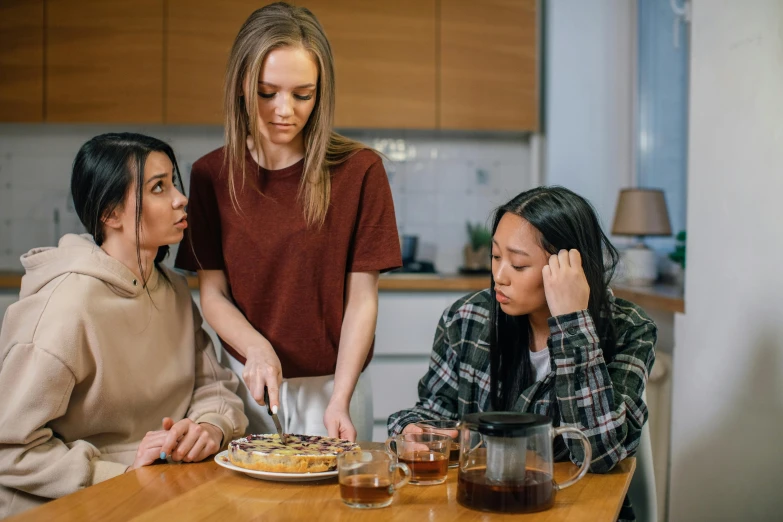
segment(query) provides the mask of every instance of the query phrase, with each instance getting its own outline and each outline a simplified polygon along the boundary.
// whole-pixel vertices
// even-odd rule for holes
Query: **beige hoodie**
[[[224,432],[223,444],[244,434],[248,422],[236,393],[238,377],[218,364],[211,341],[201,326],[202,321],[183,277],[164,268],[171,284],[155,269],[148,284],[149,295],[129,269],[96,246],[90,237],[70,234],[63,237],[57,248],[34,249],[21,258],[27,274],[22,279],[20,300],[7,310],[0,333],[0,519],[123,473],[134,461],[137,448],[147,431],[160,430],[163,417],[213,423]]]

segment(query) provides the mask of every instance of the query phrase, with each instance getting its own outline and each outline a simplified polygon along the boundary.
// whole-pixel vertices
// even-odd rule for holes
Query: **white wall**
[[[636,2],[615,0],[547,0],[546,4],[546,76],[545,81],[546,183],[564,185],[590,200],[598,211],[606,228],[611,227],[618,190],[633,184],[634,88],[636,49]]]
[[[783,433],[783,275],[783,210],[780,199],[783,192],[783,3],[778,0],[729,1],[697,0],[693,2],[689,147],[687,309],[685,330],[677,333],[674,362],[670,519],[723,521],[783,520],[781,437]]]

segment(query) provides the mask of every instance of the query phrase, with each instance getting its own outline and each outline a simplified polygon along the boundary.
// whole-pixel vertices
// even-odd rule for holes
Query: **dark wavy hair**
[[[150,152],[160,152],[166,154],[171,161],[174,168],[174,182],[184,194],[178,167],[174,153],[170,146],[157,138],[135,133],[108,133],[93,137],[81,147],[74,160],[71,179],[71,193],[77,215],[88,232],[99,246],[104,242],[104,219],[123,204],[132,187],[136,190],[135,226],[137,259],[144,286],[147,284],[142,267],[140,249],[140,234],[143,203],[144,167]],[[169,245],[159,246],[154,262],[157,269],[169,252]]]
[[[602,230],[595,210],[586,199],[563,187],[551,186],[535,188],[521,193],[495,211],[492,229],[493,237],[502,218],[507,212],[517,215],[532,225],[539,233],[541,247],[549,254],[555,254],[562,249],[577,249],[581,255],[583,267],[590,290],[588,309],[598,332],[604,357],[607,363],[614,359],[616,347],[616,333],[612,319],[608,288],[618,262],[618,253]],[[502,311],[497,301],[493,300],[490,313],[490,391],[492,408],[497,411],[512,410],[520,393],[533,383],[534,375],[529,351],[530,335],[530,325],[528,316],[510,316]],[[490,289],[494,296],[495,281],[492,276]]]

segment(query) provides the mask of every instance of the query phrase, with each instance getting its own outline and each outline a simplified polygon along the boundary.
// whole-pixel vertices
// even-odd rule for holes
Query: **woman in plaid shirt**
[[[460,419],[471,413],[485,411],[531,412],[552,417],[554,425],[578,427],[590,438],[593,456],[589,470],[598,473],[610,471],[619,461],[635,453],[648,412],[642,396],[654,360],[657,329],[653,321],[636,305],[613,296],[609,286],[619,256],[602,230],[594,209],[584,198],[562,187],[540,187],[522,193],[495,211],[492,232],[492,275],[489,289],[465,296],[448,308],[439,321],[428,371],[418,384],[419,400],[415,407],[392,414],[387,421],[390,435],[421,430],[413,423],[427,419]],[[555,441],[555,460],[569,459],[579,466],[584,457],[580,441],[567,436]],[[619,518],[634,519],[633,512],[627,499]]]

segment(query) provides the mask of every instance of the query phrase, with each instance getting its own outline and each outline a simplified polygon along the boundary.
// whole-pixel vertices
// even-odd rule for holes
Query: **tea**
[[[449,467],[455,467],[459,462],[459,457],[460,447],[458,443],[452,443],[449,456]]]
[[[445,454],[429,451],[416,451],[399,456],[399,461],[406,464],[409,468],[411,473],[411,483],[428,484],[434,484],[444,481],[447,475],[449,460]]]
[[[527,513],[541,511],[548,509],[554,505],[554,483],[551,476],[539,471],[527,470],[524,482],[499,483],[486,479],[486,468],[478,468],[459,473],[457,499],[460,504],[473,509],[507,513]]]
[[[391,503],[393,495],[393,489],[391,486],[391,481],[385,478],[370,474],[349,475],[342,479],[340,483],[340,494],[344,502],[350,505],[370,505],[376,507],[381,507]]]

